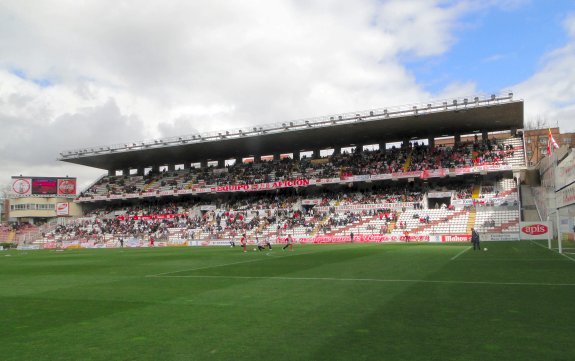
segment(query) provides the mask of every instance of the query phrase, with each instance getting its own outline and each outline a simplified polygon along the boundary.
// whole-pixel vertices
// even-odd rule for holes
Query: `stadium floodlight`
[[[294,125],[294,123],[292,122],[290,122],[290,127],[293,127]]]
[[[374,114],[373,110],[372,112],[371,110],[369,113],[370,116],[373,116]]]
[[[444,100],[443,105],[444,110],[448,109],[447,108],[447,101],[446,103]]]
[[[465,97],[463,101],[466,106],[468,103],[468,99],[466,98]]]
[[[414,112],[415,116],[416,114],[417,116],[418,112],[417,106],[413,106],[412,108]]]
[[[456,106],[457,106],[458,103],[456,99],[453,100],[453,105]]]
[[[338,120],[342,120],[344,118],[341,116],[342,115],[338,116]]]
[[[513,97],[513,92],[509,92],[508,95],[511,100]]]
[[[433,104],[428,103],[427,106],[428,109],[431,109],[432,105]]]
[[[311,127],[311,125],[309,121],[307,120],[306,119],[305,124],[309,127]]]
[[[478,104],[479,104],[479,97],[476,96],[474,99],[475,103]]]
[[[494,94],[491,95],[491,100],[495,100],[496,99],[496,95]]]

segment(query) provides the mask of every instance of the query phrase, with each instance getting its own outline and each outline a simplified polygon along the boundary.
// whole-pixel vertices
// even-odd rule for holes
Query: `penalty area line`
[[[531,243],[536,245],[540,247],[548,250],[554,253],[556,253],[570,260],[571,261],[575,262],[575,258],[573,258],[569,256],[564,253],[560,253],[554,249],[550,249],[538,243],[533,241],[534,240],[529,240]],[[570,252],[569,254],[571,254]]]
[[[337,278],[315,277],[282,277],[250,276],[233,276],[211,275],[166,275],[164,276],[156,276],[162,278],[189,278],[222,279],[249,279],[272,280],[301,281],[323,281],[346,282],[362,282],[385,283],[420,283],[443,284],[481,285],[493,285],[516,286],[550,286],[575,287],[575,283],[541,283],[519,282],[500,282],[478,281],[460,281],[438,280],[397,279],[383,279],[361,278]]]
[[[144,277],[178,277],[176,276],[169,276],[167,275],[185,272],[190,272],[192,271],[208,269],[222,267],[232,265],[261,261],[261,259],[251,259],[249,260],[245,260],[241,261],[222,264],[212,265],[188,269],[173,271],[161,273],[151,275],[147,275]]]

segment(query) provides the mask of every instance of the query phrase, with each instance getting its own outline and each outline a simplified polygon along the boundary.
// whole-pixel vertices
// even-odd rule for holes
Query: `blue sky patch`
[[[522,82],[536,72],[544,55],[552,50],[565,46],[568,40],[568,35],[563,27],[564,18],[574,9],[572,0],[555,0],[550,2],[544,1],[527,2],[524,6],[506,10],[495,8],[470,13],[461,19],[454,34],[456,42],[449,50],[440,56],[424,58],[413,58],[404,53],[401,60],[425,90],[434,93],[438,93],[451,83],[459,83],[474,82],[479,92],[497,92],[505,89],[510,85]]]

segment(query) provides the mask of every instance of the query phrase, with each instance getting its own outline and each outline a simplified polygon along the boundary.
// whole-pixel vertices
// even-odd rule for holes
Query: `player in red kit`
[[[288,246],[290,247],[290,251],[293,251],[293,239],[291,235],[287,235],[289,236],[286,239],[286,243],[282,250],[285,250]]]
[[[243,248],[243,252],[247,252],[247,248],[246,250],[247,244],[247,238],[245,233],[241,236],[240,243]]]

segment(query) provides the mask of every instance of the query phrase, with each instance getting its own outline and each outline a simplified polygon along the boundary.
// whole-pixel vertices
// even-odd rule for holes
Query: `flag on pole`
[[[559,148],[559,146],[554,139],[550,129],[549,127],[548,142],[547,147],[547,151],[548,155],[552,154],[552,151]]]

